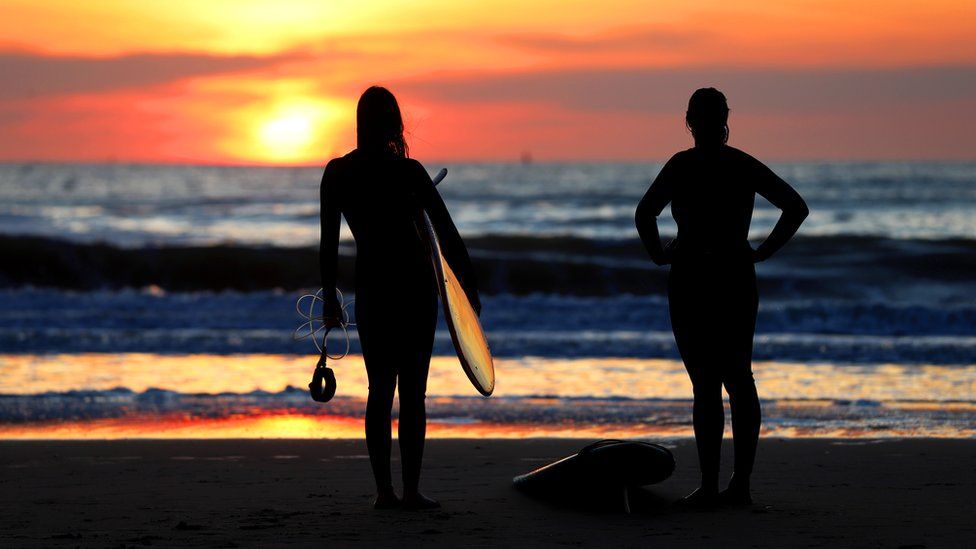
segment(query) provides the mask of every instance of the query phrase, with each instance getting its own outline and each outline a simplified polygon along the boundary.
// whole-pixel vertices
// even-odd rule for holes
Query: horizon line
[[[316,163],[287,164],[283,163],[200,161],[117,159],[0,159],[0,166],[23,165],[80,166],[114,165],[119,166],[154,166],[163,167],[170,166],[228,168],[304,169],[309,168],[323,168],[333,156]],[[535,159],[526,162],[517,158],[507,159],[494,158],[476,159],[441,159],[433,158],[422,160],[423,164],[453,165],[476,164],[519,165],[531,166],[536,165],[609,164],[664,164],[669,158],[638,158],[624,159],[602,158],[578,159]],[[969,158],[955,157],[933,158],[929,157],[901,158],[868,157],[860,158],[827,158],[785,159],[767,158],[768,162],[774,164],[922,164],[926,163],[945,164],[976,164],[976,156]]]

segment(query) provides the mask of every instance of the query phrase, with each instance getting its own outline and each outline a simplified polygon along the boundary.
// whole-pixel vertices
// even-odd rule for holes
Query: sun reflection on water
[[[262,391],[277,392],[289,386],[305,388],[316,357],[287,355],[208,355],[204,354],[170,355],[122,353],[104,354],[0,355],[0,394],[31,394],[77,390],[105,390],[123,386],[137,392],[152,388],[176,391],[184,394]],[[753,363],[762,398],[771,399],[837,399],[850,400],[968,402],[976,399],[976,366],[940,366],[883,364],[877,366],[793,363],[765,361]],[[681,361],[660,359],[608,358],[495,358],[498,375],[497,396],[617,397],[682,399],[690,397],[691,387]],[[477,394],[460,369],[456,357],[437,356],[432,359],[428,387],[428,396],[464,396]],[[368,387],[361,355],[352,355],[332,364],[339,381],[339,396],[365,397]]]
[[[340,398],[325,406],[310,404],[302,390],[282,393],[288,387],[304,388],[315,361],[308,357],[281,355],[235,355],[80,354],[76,355],[0,355],[0,390],[8,408],[0,422],[0,439],[221,438],[362,438],[362,404],[368,390],[361,356],[350,356],[336,364]],[[529,357],[497,360],[498,386],[493,399],[481,400],[452,357],[433,358],[427,399],[432,412],[428,432],[430,437],[514,438],[537,437],[690,437],[690,386],[681,363],[673,360],[612,358],[553,359]],[[759,362],[754,366],[769,419],[764,426],[764,436],[820,436],[861,437],[898,436],[969,437],[976,435],[969,419],[976,417],[976,366],[926,366],[896,365],[860,366]],[[57,395],[72,395],[74,408],[69,410]],[[42,407],[44,412],[24,415],[19,407]],[[149,389],[162,389],[157,403]]]

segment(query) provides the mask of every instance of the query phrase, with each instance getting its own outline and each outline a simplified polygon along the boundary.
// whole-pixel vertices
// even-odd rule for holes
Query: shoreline
[[[64,441],[0,441],[0,545],[16,547],[149,545],[225,547],[300,546],[468,546],[472,547],[590,545],[682,547],[865,547],[954,547],[968,544],[976,533],[971,514],[976,486],[972,468],[976,454],[975,439],[762,439],[754,484],[757,506],[704,513],[680,512],[669,504],[696,487],[694,440],[683,438],[663,441],[674,452],[678,465],[672,478],[631,495],[633,514],[627,515],[611,507],[598,509],[557,506],[526,497],[511,487],[511,477],[572,453],[592,440],[534,438],[522,440],[472,439],[436,439],[428,442],[422,487],[445,506],[433,512],[377,512],[369,508],[373,489],[364,442],[359,439],[309,440],[280,439]],[[731,443],[723,446],[725,470],[731,463]],[[396,450],[394,446],[394,478],[398,478]]]
[[[77,421],[51,420],[18,424],[0,424],[0,442],[53,442],[74,443],[207,441],[322,441],[338,442],[358,439],[364,430],[362,416],[320,414],[310,415],[285,412],[248,416],[233,416],[220,418],[188,419],[184,413],[138,417],[105,418]],[[477,439],[504,440],[592,440],[606,438],[652,441],[674,441],[693,437],[693,429],[691,423],[657,427],[644,423],[581,423],[547,424],[527,422],[493,423],[428,419],[427,440],[454,440]],[[947,427],[942,431],[930,429],[905,430],[873,428],[869,426],[825,426],[775,428],[771,431],[764,425],[761,439],[787,441],[801,440],[898,441],[921,440],[976,441],[976,435],[966,437],[968,431]],[[726,435],[731,433],[730,413],[726,408]],[[396,440],[397,420],[393,419],[393,432]],[[685,407],[691,409],[690,400]]]
[[[324,406],[311,400],[305,387],[312,364],[308,356],[263,354],[220,355],[216,354],[163,355],[150,353],[90,353],[84,354],[0,355],[0,370],[6,378],[6,392],[0,395],[0,439],[107,439],[360,438],[368,384],[360,355],[349,355],[336,366],[339,388],[336,398]],[[521,438],[534,437],[641,438],[679,437],[692,435],[692,388],[683,364],[678,359],[501,357],[496,362],[500,385],[491,399],[478,396],[458,367],[456,356],[437,355],[432,359],[427,388],[428,438]],[[753,364],[763,405],[764,436],[807,437],[976,437],[976,406],[969,389],[975,386],[976,366],[949,366],[881,364],[870,366],[756,360]]]

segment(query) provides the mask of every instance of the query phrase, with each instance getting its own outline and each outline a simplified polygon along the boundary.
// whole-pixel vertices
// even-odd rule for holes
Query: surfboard
[[[422,233],[426,235],[445,318],[462,369],[475,388],[485,397],[490,396],[494,390],[495,378],[492,355],[478,317],[452,269],[442,252],[438,237],[427,213],[422,213]],[[442,169],[433,180],[435,186],[443,180],[447,173],[447,169]]]
[[[531,496],[568,503],[578,500],[594,502],[602,495],[622,493],[624,506],[629,513],[628,489],[658,483],[670,477],[675,467],[674,457],[668,449],[660,445],[637,441],[601,440],[585,447],[577,453],[544,466],[528,473],[514,477],[513,481],[516,488]]]

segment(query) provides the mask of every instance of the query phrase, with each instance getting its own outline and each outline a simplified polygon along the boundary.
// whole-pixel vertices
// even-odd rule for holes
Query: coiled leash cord
[[[307,339],[311,339],[316,348],[321,354],[313,372],[312,380],[309,384],[311,398],[318,402],[328,402],[334,397],[337,387],[337,382],[333,370],[327,366],[327,359],[338,360],[344,357],[349,353],[351,345],[348,328],[356,324],[349,321],[349,313],[347,308],[353,304],[355,299],[345,302],[342,292],[336,289],[336,293],[340,304],[342,315],[339,325],[343,332],[345,341],[345,349],[340,355],[329,355],[327,349],[328,336],[332,328],[326,327],[324,321],[324,310],[325,302],[322,296],[323,290],[319,289],[315,294],[304,294],[296,302],[296,311],[305,320],[293,333],[293,339],[297,341]],[[316,316],[314,311],[316,302],[320,302],[322,313]],[[321,345],[318,340],[319,332],[323,332]],[[304,305],[307,299],[307,312]]]

